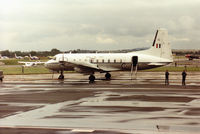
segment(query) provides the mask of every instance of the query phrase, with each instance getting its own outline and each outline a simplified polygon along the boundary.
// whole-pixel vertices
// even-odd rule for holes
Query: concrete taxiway
[[[121,133],[154,134],[158,133],[159,134],[169,133],[176,134],[196,134],[200,132],[200,73],[196,72],[192,73],[188,72],[187,81],[187,86],[181,86],[181,72],[170,72],[170,86],[164,86],[164,72],[138,72],[137,77],[133,77],[133,80],[130,80],[130,72],[118,72],[112,74],[112,80],[108,81],[104,80],[103,74],[96,74],[97,79],[95,83],[88,83],[88,77],[77,73],[71,73],[65,74],[65,81],[57,81],[57,75],[55,75],[52,80],[52,75],[11,75],[5,76],[4,82],[0,86],[0,133],[8,134],[12,133],[16,134],[21,133],[33,133],[40,132],[40,134],[77,134],[81,133],[98,134],[116,134]]]

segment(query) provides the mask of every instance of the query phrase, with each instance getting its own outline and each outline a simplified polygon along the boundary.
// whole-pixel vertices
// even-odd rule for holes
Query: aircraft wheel
[[[110,80],[111,76],[111,74],[109,73],[107,73],[105,74],[106,80]]]
[[[95,76],[94,75],[90,75],[89,77],[89,81],[92,82],[96,81],[95,80]]]

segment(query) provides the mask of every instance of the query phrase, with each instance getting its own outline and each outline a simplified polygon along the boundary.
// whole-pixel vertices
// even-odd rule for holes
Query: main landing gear
[[[89,81],[92,82],[96,81],[95,80],[95,77],[92,73],[89,77]]]
[[[60,80],[64,80],[64,76],[63,71],[62,69],[60,72],[60,74],[58,78]]]
[[[95,77],[94,74],[91,74],[89,77],[89,82],[94,82],[95,81]],[[111,74],[107,72],[105,75],[106,80],[110,80],[111,78]]]
[[[107,72],[105,75],[106,80],[110,80],[111,76],[111,74]]]

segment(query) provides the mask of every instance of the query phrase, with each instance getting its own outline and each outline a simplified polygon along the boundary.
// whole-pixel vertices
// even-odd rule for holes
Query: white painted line
[[[74,129],[70,131],[73,132],[94,132],[96,130],[92,130],[88,129],[89,130],[85,129]]]

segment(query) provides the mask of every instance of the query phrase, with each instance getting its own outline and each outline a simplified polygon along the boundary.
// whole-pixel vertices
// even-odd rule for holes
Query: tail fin
[[[173,59],[172,55],[171,46],[168,40],[168,31],[165,29],[158,29],[155,36],[152,47],[148,50],[145,51],[146,54],[148,54],[162,58],[168,59],[172,61]]]

